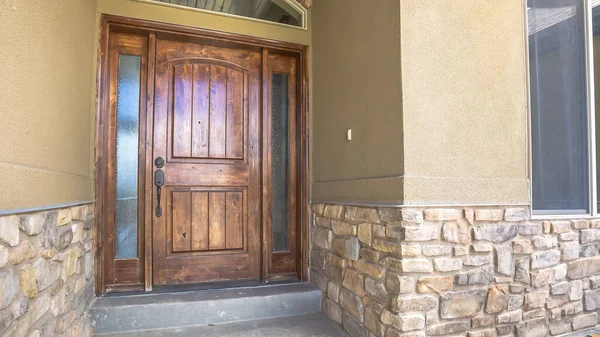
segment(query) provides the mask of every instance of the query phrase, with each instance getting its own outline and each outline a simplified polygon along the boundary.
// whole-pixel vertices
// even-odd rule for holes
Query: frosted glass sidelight
[[[589,212],[589,190],[588,135],[589,135],[587,93],[585,4],[583,0],[527,0],[530,75],[531,81],[531,112],[533,209],[536,214],[584,214]]]
[[[274,72],[272,80],[272,211],[273,251],[289,251],[289,195],[288,190],[289,164],[289,143],[288,139],[289,135],[288,128],[289,111],[288,94],[288,75],[275,73]]]
[[[117,96],[117,125],[116,148],[116,259],[137,258],[137,240],[138,230],[137,208],[138,156],[139,122],[140,96],[140,74],[141,60],[139,56],[125,55],[119,55],[119,62]]]

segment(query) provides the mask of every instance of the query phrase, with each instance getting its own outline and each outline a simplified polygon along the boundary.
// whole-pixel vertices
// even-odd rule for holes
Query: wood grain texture
[[[191,251],[191,246],[191,192],[173,192],[172,197],[172,239],[173,251]]]
[[[97,181],[98,202],[102,214],[99,227],[103,230],[96,233],[104,249],[102,253],[102,267],[100,288],[102,292],[115,285],[143,287],[144,277],[144,226],[145,176],[146,172],[145,161],[146,152],[145,143],[146,100],[147,96],[146,88],[143,84],[147,82],[148,66],[148,37],[123,33],[109,35],[106,51],[105,70],[101,75],[103,79],[103,87],[100,91],[104,97],[104,109],[100,112],[99,131],[102,138],[101,145],[97,147],[97,158],[101,168],[97,174]],[[118,259],[116,255],[116,247],[118,234],[117,230],[116,207],[117,132],[119,59],[119,55],[134,55],[140,57],[140,90],[138,115],[139,119],[140,135],[138,139],[138,150],[135,155],[138,159],[137,203],[134,211],[138,220],[136,231],[137,252],[134,258]]]
[[[154,217],[154,234],[153,269],[155,285],[162,285],[227,280],[258,278],[260,258],[260,217],[259,180],[260,99],[260,54],[246,49],[230,49],[158,38],[157,43],[153,155],[166,157],[164,189],[175,193],[188,193],[190,207],[186,214],[180,210],[187,205],[184,198],[175,198],[165,206],[163,217]],[[169,148],[177,143],[175,131],[177,131],[175,100],[187,97],[174,91],[178,82],[176,75],[189,81],[182,88],[192,88],[190,109],[191,131],[187,137],[191,152],[188,157],[169,156]],[[192,71],[189,77],[169,70],[186,64]],[[180,225],[174,222],[178,219],[186,219]],[[184,239],[182,232],[192,234]],[[182,135],[188,133],[184,126]]]
[[[242,211],[243,212],[242,196],[242,192],[226,192],[226,249],[241,249],[243,245]]]
[[[152,249],[153,245],[152,238],[152,224],[153,212],[152,201],[154,193],[153,175],[154,159],[152,156],[152,147],[145,144],[152,144],[153,128],[154,94],[155,79],[154,77],[156,62],[155,58],[156,54],[156,33],[149,33],[148,52],[148,75],[147,82],[146,113],[145,127],[143,129],[144,137],[140,139],[145,140],[144,146],[145,152],[144,199],[143,209],[144,213],[143,223],[144,229],[144,237],[143,246],[144,252],[143,256],[144,262],[144,290],[149,291],[153,290],[152,267]]]
[[[191,249],[197,251],[209,250],[209,228],[208,224],[209,218],[209,201],[207,192],[192,192],[192,224],[191,229],[192,233],[192,242]]]
[[[222,192],[211,192],[209,195],[209,206],[210,210],[209,217],[209,249],[214,250],[226,249],[226,193]]]
[[[174,98],[173,103],[173,155],[176,157],[191,157],[192,149],[192,130],[191,126],[192,112],[192,66],[188,64],[181,64],[174,67],[173,84],[174,82],[173,94]]]
[[[272,186],[272,175],[276,168],[272,165],[273,149],[278,144],[273,144],[272,120],[274,111],[272,104],[273,85],[272,80],[274,73],[287,75],[287,93],[288,137],[287,141],[288,147],[287,151],[288,155],[287,160],[288,173],[287,180],[287,211],[288,217],[286,222],[288,235],[287,252],[273,252],[273,221],[272,212],[266,216],[266,227],[269,232],[269,268],[268,272],[270,280],[278,278],[280,274],[288,275],[298,272],[298,257],[299,247],[297,234],[300,223],[298,219],[298,187],[301,183],[301,178],[298,174],[297,163],[297,158],[300,152],[298,139],[299,135],[297,131],[297,79],[296,75],[297,59],[289,56],[273,54],[267,56],[267,63],[266,90],[269,102],[264,123],[266,125],[264,134],[266,150],[264,154],[267,165],[266,173],[268,186]],[[265,196],[265,203],[272,205],[273,194],[269,191]]]
[[[211,66],[210,105],[210,124],[209,157],[212,158],[226,158],[226,145],[227,101],[227,69],[220,66]]]
[[[227,69],[227,105],[226,128],[226,158],[243,158],[244,112],[244,74],[238,71],[230,69]]]
[[[245,90],[246,82],[245,74],[241,70],[231,68],[206,60],[198,61],[193,59],[188,61],[178,61],[173,68],[173,114],[172,118],[173,126],[171,133],[173,152],[173,156],[177,158],[186,158],[243,159],[244,155],[245,118],[246,110],[245,98],[247,93]]]
[[[193,107],[192,130],[192,157],[199,158],[207,158],[209,153],[209,115],[210,93],[210,65],[204,64],[193,64]]]
[[[108,33],[109,25],[106,17],[101,17],[100,22],[98,49],[97,83],[95,144],[96,148],[95,155],[95,165],[96,169],[95,182],[95,199],[94,216],[96,224],[95,228],[94,253],[94,266],[95,296],[102,296],[106,291],[106,276],[107,267],[105,263],[108,259],[104,245],[106,232],[105,214],[107,193],[105,188],[108,184],[106,166],[107,168],[107,144],[108,140],[106,123],[109,110],[109,93],[110,81],[108,64],[109,52],[110,54]]]
[[[272,256],[272,202],[272,192],[271,188],[272,184],[272,180],[271,169],[272,165],[270,152],[272,147],[270,134],[271,126],[271,116],[269,112],[271,109],[271,81],[272,77],[269,65],[269,49],[262,50],[262,79],[261,83],[262,89],[262,117],[263,131],[261,135],[262,149],[261,157],[263,161],[262,170],[262,211],[263,218],[261,244],[262,250],[261,273],[261,280],[268,281],[271,268]]]

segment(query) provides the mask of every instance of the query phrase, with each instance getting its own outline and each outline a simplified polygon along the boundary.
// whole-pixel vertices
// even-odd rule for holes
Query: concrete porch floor
[[[181,337],[283,337],[348,337],[348,335],[338,326],[322,314],[308,314],[309,315],[283,317],[271,319],[241,322],[209,326],[169,329],[110,334],[96,334],[96,336],[111,337],[170,337],[174,336]]]

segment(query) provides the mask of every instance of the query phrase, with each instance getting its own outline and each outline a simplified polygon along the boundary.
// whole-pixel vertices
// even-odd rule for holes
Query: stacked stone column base
[[[87,337],[92,335],[87,309],[94,298],[93,265],[93,204],[39,212],[4,216],[0,217],[0,336],[29,337]]]
[[[484,337],[503,336],[534,337],[557,336],[597,326],[600,307],[600,220],[585,220],[535,221],[530,219],[527,209],[515,207],[422,209],[398,208],[365,208],[341,205],[312,204],[313,222],[311,229],[311,279],[324,293],[322,308],[324,313],[354,337],[399,337],[450,336]]]

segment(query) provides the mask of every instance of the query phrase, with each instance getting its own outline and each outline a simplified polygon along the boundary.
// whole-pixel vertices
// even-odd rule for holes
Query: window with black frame
[[[566,215],[593,214],[596,208],[592,206],[596,194],[592,185],[595,180],[594,145],[595,134],[594,127],[592,82],[593,78],[590,72],[594,64],[590,62],[591,46],[589,37],[592,2],[584,0],[527,0],[527,7],[530,81],[531,143],[532,205],[534,215]]]

